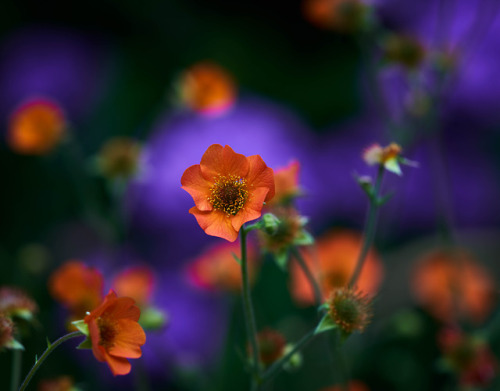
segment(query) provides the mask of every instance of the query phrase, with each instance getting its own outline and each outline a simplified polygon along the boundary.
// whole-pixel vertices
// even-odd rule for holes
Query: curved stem
[[[248,230],[244,227],[241,231],[241,263],[242,285],[243,303],[247,333],[247,336],[250,342],[252,350],[252,367],[253,371],[252,378],[252,389],[257,389],[255,383],[256,377],[258,377],[260,373],[259,358],[259,351],[257,339],[256,325],[250,293],[250,288],[247,264],[246,237]]]
[[[300,253],[295,246],[291,247],[291,251],[296,260],[306,276],[313,291],[315,299],[315,301],[318,306],[322,304],[322,299],[323,295],[322,294],[319,286],[314,276]]]
[[[283,367],[291,358],[294,354],[298,352],[302,347],[312,340],[315,336],[315,329],[314,329],[300,339],[295,345],[293,349],[279,360],[274,363],[263,375],[261,378],[261,384],[269,380],[279,372]]]
[[[349,282],[348,286],[351,288],[354,286],[358,279],[362,269],[369,250],[373,242],[378,214],[379,205],[378,204],[379,196],[384,170],[384,166],[380,164],[378,171],[373,195],[370,197],[368,211],[363,235],[364,239],[354,272]]]
[[[25,390],[30,381],[34,375],[41,365],[45,360],[52,352],[56,348],[61,344],[66,341],[73,338],[85,335],[79,331],[75,331],[64,336],[60,338],[53,343],[48,346],[48,347],[39,359],[37,359],[34,365],[31,369],[21,385],[19,391]]]

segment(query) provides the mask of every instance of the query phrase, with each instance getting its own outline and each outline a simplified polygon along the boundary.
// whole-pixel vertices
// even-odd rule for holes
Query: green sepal
[[[273,257],[277,265],[282,271],[286,271],[289,257],[289,253],[288,249],[284,249],[279,251],[275,253],[273,253]]]
[[[33,319],[33,315],[32,312],[27,309],[17,309],[11,312],[11,313],[13,317],[15,317],[26,320],[26,321],[30,321]]]
[[[89,333],[88,324],[83,321],[85,320],[77,320],[79,321],[74,321],[70,323],[76,328],[83,334],[88,337],[89,337]]]
[[[241,261],[239,257],[233,252],[231,252],[231,254],[238,264],[241,266]]]
[[[354,177],[356,181],[364,192],[366,193],[370,200],[374,197],[374,190],[372,180],[372,178],[367,176],[360,176],[355,173],[354,172]]]
[[[153,307],[150,307],[142,310],[140,318],[139,323],[144,329],[149,330],[156,330],[160,329],[164,327],[168,324],[168,316],[162,311]]]
[[[314,238],[311,234],[304,230],[301,230],[298,236],[293,240],[293,244],[297,246],[302,246],[311,245],[315,242]]]
[[[77,346],[77,349],[84,350],[92,349],[92,343],[90,339],[91,338],[87,338]]]
[[[403,165],[404,165],[416,168],[419,167],[419,163],[416,161],[410,160],[406,158],[402,157],[398,157],[398,161]]]
[[[9,349],[16,350],[25,350],[24,346],[18,341],[13,338],[5,344],[5,347]]]
[[[333,321],[328,313],[326,313],[321,320],[318,325],[314,333],[316,335],[327,331],[332,330],[337,328],[337,324]]]
[[[319,312],[328,311],[329,309],[329,305],[328,303],[324,303],[322,304],[317,307],[317,311]]]
[[[400,167],[399,162],[397,158],[393,158],[388,160],[384,163],[384,165],[385,169],[396,174],[400,176],[402,176],[402,172]]]

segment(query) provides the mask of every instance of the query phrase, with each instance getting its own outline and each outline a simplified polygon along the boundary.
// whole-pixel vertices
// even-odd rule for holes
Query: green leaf
[[[241,261],[239,257],[233,252],[231,252],[231,253],[233,257],[240,266],[241,266]]]
[[[326,313],[321,320],[318,325],[314,333],[315,334],[319,334],[327,331],[332,330],[337,328],[337,326],[333,321],[328,313]]]
[[[88,338],[87,338],[77,346],[77,349],[92,349],[92,344],[90,339]]]
[[[77,320],[79,321],[74,321],[70,323],[73,325],[81,332],[86,336],[88,337],[89,335],[89,331],[87,323],[84,322],[84,320]]]

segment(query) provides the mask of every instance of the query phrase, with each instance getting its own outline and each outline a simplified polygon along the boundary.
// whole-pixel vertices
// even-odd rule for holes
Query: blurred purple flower
[[[252,98],[241,99],[227,114],[216,117],[209,117],[188,113],[179,113],[161,118],[146,146],[146,154],[142,177],[132,184],[128,194],[128,203],[136,234],[141,234],[146,241],[152,237],[161,237],[160,241],[170,243],[171,247],[164,255],[165,262],[178,262],[197,254],[201,245],[209,240],[188,211],[194,204],[191,197],[180,188],[180,179],[185,169],[200,162],[201,157],[207,148],[213,144],[229,145],[237,152],[247,156],[259,154],[269,167],[276,168],[285,166],[294,158],[301,163],[301,183],[306,192],[310,193],[311,197],[305,197],[299,206],[303,213],[312,217],[320,212],[314,203],[316,180],[312,156],[312,142],[310,130],[294,115],[287,110],[272,103]]]
[[[19,105],[26,100],[33,97],[46,97],[57,101],[66,112],[71,120],[78,119],[87,114],[103,90],[109,70],[109,59],[102,41],[97,37],[87,36],[71,31],[53,28],[30,27],[22,30],[18,30],[5,37],[1,43],[0,54],[2,61],[0,65],[0,115],[4,118],[8,115]]]

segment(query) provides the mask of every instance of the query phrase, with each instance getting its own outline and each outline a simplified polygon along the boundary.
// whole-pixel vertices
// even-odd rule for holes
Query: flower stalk
[[[359,277],[368,253],[374,239],[375,231],[378,215],[378,210],[380,206],[380,190],[385,168],[383,164],[379,164],[377,175],[372,195],[369,198],[369,204],[366,222],[365,224],[363,238],[364,238],[362,246],[356,265],[354,272],[349,282],[348,287],[352,288],[356,283]]]
[[[48,356],[60,345],[66,341],[78,337],[85,335],[79,331],[75,331],[64,336],[58,339],[53,343],[49,343],[47,348],[39,359],[36,359],[34,366],[31,369],[24,380],[19,389],[19,391],[24,391],[28,385],[32,378]]]
[[[14,349],[12,352],[13,356],[12,360],[11,381],[11,391],[16,391],[18,388],[20,379],[20,375],[22,358],[22,350],[18,349]]]

